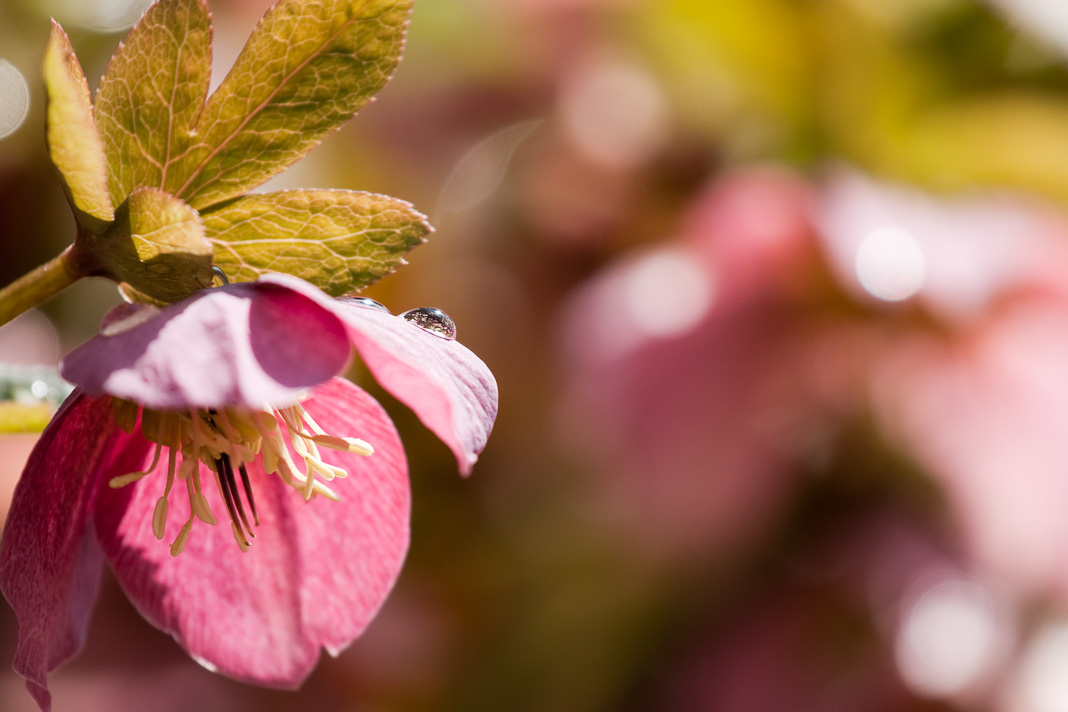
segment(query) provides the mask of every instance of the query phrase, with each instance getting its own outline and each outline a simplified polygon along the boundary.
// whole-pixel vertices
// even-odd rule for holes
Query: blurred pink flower
[[[724,550],[744,540],[779,512],[792,485],[786,462],[794,453],[785,450],[786,434],[805,427],[813,439],[821,434],[813,413],[797,410],[809,385],[801,372],[809,346],[803,317],[813,288],[806,283],[816,258],[809,222],[811,196],[804,183],[784,175],[760,172],[734,177],[704,195],[682,229],[682,239],[611,268],[577,294],[566,331],[570,367],[568,389],[573,432],[600,445],[592,451],[610,454],[611,487],[643,543],[671,548]]]
[[[598,436],[614,475],[610,484],[644,543],[673,549],[722,552],[766,531],[806,472],[818,472],[842,430],[870,417],[883,437],[922,466],[944,490],[973,564],[987,575],[1003,578],[1021,591],[1068,590],[1068,537],[1062,505],[1068,500],[1068,377],[1068,219],[1035,201],[991,194],[942,199],[839,170],[820,187],[771,169],[753,169],[728,177],[700,198],[678,241],[610,269],[587,286],[572,306],[566,332],[572,425],[584,437]]]
[[[922,465],[946,491],[975,566],[1016,593],[1068,595],[1068,536],[1062,504],[1068,500],[1068,444],[1063,427],[1068,421],[1068,384],[1064,364],[1068,362],[1068,221],[1062,213],[1036,203],[991,196],[939,201],[911,192],[886,188],[855,177],[837,182],[825,201],[822,222],[843,281],[850,244],[857,235],[887,235],[886,224],[921,248],[924,276],[915,298],[930,321],[879,353],[867,372],[869,391],[885,435]]]
[[[777,570],[771,579],[744,591],[727,614],[696,636],[680,657],[664,667],[661,685],[647,709],[745,710],[754,712],[883,710],[892,711],[931,709],[930,696],[951,698],[963,708],[985,708],[978,700],[989,693],[997,666],[1004,662],[1012,636],[996,596],[962,572],[955,558],[928,528],[891,508],[862,506],[818,525],[819,533],[796,545],[791,566]]]
[[[16,490],[0,548],[0,586],[19,618],[19,643],[14,666],[43,710],[51,706],[45,675],[81,648],[105,558],[130,599],[151,623],[169,633],[203,665],[243,681],[295,688],[314,667],[321,647],[336,655],[365,629],[397,578],[407,547],[410,496],[405,453],[389,416],[368,393],[336,375],[348,366],[353,345],[380,384],[412,409],[454,452],[462,472],[468,473],[485,444],[496,415],[497,385],[484,363],[456,341],[381,309],[334,300],[299,279],[274,275],[253,283],[210,289],[162,310],[142,309],[114,315],[102,332],[66,357],[61,372],[78,387],[39,439]],[[172,515],[184,523],[169,548],[159,545]],[[231,527],[192,526],[197,519],[212,526],[223,511]]]

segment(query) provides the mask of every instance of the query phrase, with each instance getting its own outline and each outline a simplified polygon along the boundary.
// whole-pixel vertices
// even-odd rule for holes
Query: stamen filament
[[[266,407],[262,410],[233,408],[190,409],[185,411],[158,411],[115,399],[116,417],[129,432],[139,426],[144,437],[156,444],[151,463],[143,472],[133,472],[111,478],[108,483],[115,489],[139,481],[159,467],[164,447],[168,449],[165,485],[152,514],[152,531],[158,539],[164,539],[169,508],[169,500],[176,478],[184,479],[190,514],[171,545],[171,554],[176,556],[185,549],[195,519],[211,525],[218,523],[202,487],[201,462],[213,472],[216,485],[225,505],[235,541],[244,552],[256,535],[252,528],[260,525],[248,464],[259,457],[264,473],[276,473],[284,483],[298,490],[307,501],[319,495],[338,502],[339,495],[323,482],[348,476],[347,470],[323,460],[320,448],[367,456],[373,454],[373,447],[364,440],[328,434],[300,404],[277,408]]]
[[[139,480],[149,474],[157,465],[161,454],[162,444],[157,443],[152,461],[148,467],[144,470],[114,477],[109,480],[109,487],[116,489],[120,488]]]

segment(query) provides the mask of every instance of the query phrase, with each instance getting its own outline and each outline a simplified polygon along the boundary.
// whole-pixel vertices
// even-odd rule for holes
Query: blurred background
[[[417,0],[403,62],[374,105],[264,189],[294,186],[371,190],[411,200],[438,229],[407,266],[366,292],[397,312],[423,304],[444,308],[458,324],[460,339],[488,363],[501,385],[501,416],[472,477],[457,477],[452,456],[411,414],[377,390],[400,427],[411,464],[414,510],[411,554],[395,591],[365,636],[335,660],[325,657],[300,692],[264,691],[214,676],[140,619],[110,578],[105,581],[84,653],[51,678],[58,710],[548,711],[645,710],[983,710],[1068,711],[1068,8],[1049,0]],[[73,238],[73,222],[43,145],[44,95],[39,66],[52,15],[65,25],[92,86],[145,0],[5,0],[0,6],[0,285],[58,254]],[[63,386],[47,376],[60,355],[95,332],[103,311],[118,301],[113,285],[86,280],[0,332],[0,353],[19,418],[40,423]],[[270,0],[214,0],[216,85]],[[0,436],[3,509],[35,435]],[[35,710],[19,677],[0,673],[0,710]],[[4,606],[0,616],[0,661],[11,658],[17,641],[14,615]]]

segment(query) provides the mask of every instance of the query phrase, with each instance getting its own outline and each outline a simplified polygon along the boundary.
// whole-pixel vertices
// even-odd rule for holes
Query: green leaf
[[[214,245],[216,266],[222,268],[233,281],[252,281],[265,272],[285,272],[309,281],[333,296],[350,293],[372,283],[404,262],[403,257],[408,250],[424,241],[431,229],[423,216],[408,203],[392,197],[362,192],[335,190],[295,190],[273,193],[248,195],[207,211],[202,216],[207,237]]]
[[[47,121],[47,141],[51,159],[58,169],[80,225],[94,233],[100,233],[114,217],[114,209],[107,190],[107,165],[103,145],[95,123],[87,82],[67,36],[59,24],[53,21],[52,30],[43,61],[43,72],[48,98]]]
[[[96,100],[96,112],[109,163],[109,189],[115,204],[119,204],[137,187],[157,187],[172,193],[189,177],[176,169],[195,141],[194,124],[207,96],[211,70],[211,16],[204,0],[160,0],[148,10],[113,56],[100,83]]]
[[[195,210],[162,190],[154,188],[137,188],[116,212],[116,222],[102,237],[83,246],[94,262],[94,272],[125,283],[150,298],[167,302],[177,301],[212,283],[212,244],[205,238],[203,222]]]
[[[400,59],[412,0],[281,0],[266,13],[218,90],[211,96],[196,124],[203,141],[181,162],[182,172],[190,178],[173,192],[198,210],[242,194],[297,160],[369,102],[373,95],[385,84]]]

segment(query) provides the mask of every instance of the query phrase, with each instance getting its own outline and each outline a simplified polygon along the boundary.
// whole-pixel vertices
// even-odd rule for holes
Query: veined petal
[[[497,413],[498,389],[494,377],[483,361],[458,342],[437,337],[403,319],[379,310],[350,306],[337,302],[307,283],[285,275],[270,274],[262,277],[260,283],[281,285],[297,291],[335,314],[343,321],[349,337],[376,380],[389,392],[413,410],[423,423],[452,450],[463,474],[469,473],[488,439]]]
[[[213,408],[227,406],[262,408],[267,402],[279,407],[294,403],[302,392],[327,380],[346,368],[352,350],[342,325],[335,316],[295,290],[262,287],[256,284],[236,284],[203,291],[183,302],[166,307],[150,320],[114,334],[107,330],[78,347],[60,364],[63,376],[93,395],[110,394],[155,409]]]
[[[126,465],[136,469],[147,455],[148,447],[124,447],[129,439],[116,425],[110,399],[94,399],[79,391],[69,398],[42,435],[32,453],[16,489],[0,547],[0,588],[16,613],[19,623],[19,643],[13,668],[27,679],[27,687],[43,711],[50,709],[51,697],[46,685],[46,674],[78,651],[83,645],[89,614],[98,590],[102,559],[89,519],[104,467],[122,448]]]
[[[323,458],[348,470],[348,477],[330,483],[341,499],[337,503],[320,496],[308,502],[274,475],[265,475],[259,459],[248,466],[260,522],[248,552],[240,552],[228,526],[195,523],[183,552],[176,557],[153,536],[151,523],[155,502],[161,493],[165,467],[125,489],[101,493],[96,522],[105,553],[128,597],[153,624],[172,635],[196,660],[228,676],[263,685],[296,688],[315,666],[320,646],[337,653],[358,636],[376,613],[396,579],[407,550],[410,502],[406,460],[396,429],[380,405],[364,391],[342,379],[333,379],[315,390],[303,406],[328,432],[360,437],[374,445],[374,454],[368,457],[330,451]],[[173,496],[164,539],[171,542],[190,513],[187,499]],[[213,486],[203,488],[213,511],[225,522],[223,501]],[[202,467],[201,481],[210,483],[213,473]],[[128,507],[121,501],[124,491],[131,492]]]

